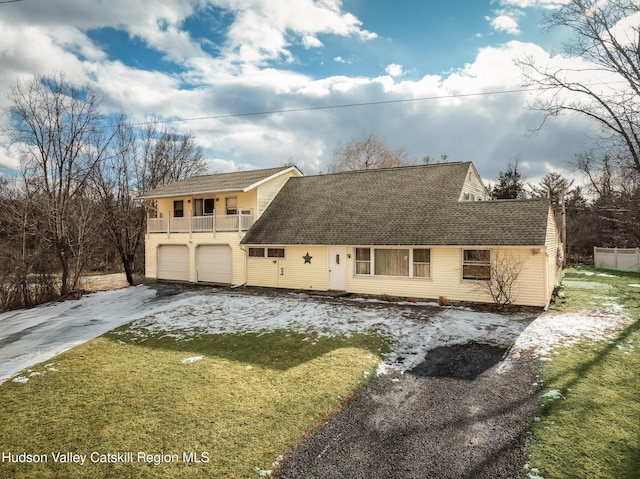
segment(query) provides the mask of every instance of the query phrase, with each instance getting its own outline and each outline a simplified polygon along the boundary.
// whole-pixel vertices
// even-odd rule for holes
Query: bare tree
[[[151,121],[145,124],[143,129],[137,129],[122,115],[115,125],[113,139],[109,148],[109,155],[94,168],[93,183],[98,195],[105,233],[109,242],[117,252],[123,266],[128,284],[133,285],[136,259],[141,249],[145,232],[146,210],[136,197],[142,192],[170,181],[181,179],[205,171],[205,166],[201,150],[196,144],[191,134],[179,134],[166,128],[158,130],[155,123]]]
[[[545,24],[546,30],[567,29],[575,34],[571,42],[565,45],[565,54],[571,57],[578,57],[586,61],[585,67],[576,71],[574,63],[566,67],[556,67],[538,64],[532,57],[518,61],[527,85],[539,88],[542,92],[530,107],[545,113],[545,119],[556,116],[563,112],[576,112],[595,120],[602,128],[607,142],[619,149],[621,155],[636,171],[640,172],[640,26],[637,20],[625,26],[631,16],[640,12],[640,3],[636,0],[569,0],[560,7],[547,15]],[[597,76],[607,79],[591,84],[587,78]]]
[[[65,295],[74,285],[75,271],[79,244],[84,243],[86,228],[73,228],[78,212],[73,204],[85,193],[90,174],[104,154],[108,139],[104,138],[102,129],[103,117],[99,111],[100,100],[95,92],[88,88],[80,88],[67,82],[61,73],[50,77],[38,76],[27,82],[17,81],[8,95],[11,103],[9,135],[20,148],[24,183],[28,196],[43,199],[37,205],[44,220],[40,226],[40,233],[55,253],[61,272],[61,294]]]
[[[513,303],[517,298],[519,292],[518,279],[523,268],[524,262],[524,258],[500,248],[491,249],[490,258],[490,273],[488,278],[477,283],[477,288],[491,297],[494,303],[498,308],[502,308]]]
[[[328,165],[328,171],[332,173],[341,171],[360,170],[405,166],[413,164],[407,151],[403,148],[393,149],[385,144],[376,134],[368,134],[361,138],[355,138],[346,143],[339,142],[334,149],[333,158],[332,162]]]

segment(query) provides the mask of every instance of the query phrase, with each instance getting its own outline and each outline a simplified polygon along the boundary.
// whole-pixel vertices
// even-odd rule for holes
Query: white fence
[[[625,248],[606,248],[594,247],[594,263],[596,267],[624,270],[636,271],[640,272],[640,248]]]

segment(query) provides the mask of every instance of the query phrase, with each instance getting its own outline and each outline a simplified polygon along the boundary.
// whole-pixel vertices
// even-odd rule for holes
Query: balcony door
[[[193,214],[195,216],[209,216],[213,215],[214,211],[214,198],[194,198],[193,209],[194,207]]]

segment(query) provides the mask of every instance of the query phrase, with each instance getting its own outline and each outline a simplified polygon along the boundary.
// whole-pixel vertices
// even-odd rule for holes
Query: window
[[[267,248],[267,256],[271,258],[284,258],[285,256],[285,249],[283,248]]]
[[[226,203],[226,214],[229,215],[234,215],[238,214],[237,199],[237,197],[228,197],[225,199]]]
[[[375,275],[394,276],[409,276],[409,249],[375,249]]]
[[[213,215],[214,211],[214,199],[212,198],[202,199],[204,198],[194,198],[194,216],[209,216]]]
[[[364,274],[368,275],[371,274],[371,252],[370,248],[356,248],[356,263],[355,261],[356,269],[356,274]]]
[[[249,248],[249,257],[265,257],[265,249],[263,248]]]
[[[431,250],[427,248],[378,248],[356,248],[355,274],[360,275],[395,276],[402,277],[427,278],[431,277],[430,265],[431,261]]]
[[[184,217],[184,201],[182,200],[176,200],[172,203],[174,203],[174,217],[178,218],[179,217]]]
[[[491,277],[490,250],[472,249],[474,250],[463,250],[463,279],[480,280],[489,280]]]
[[[413,277],[422,277],[426,278],[430,277],[430,249],[413,249]]]
[[[212,198],[206,198],[208,199],[204,199],[204,215],[205,215],[209,216],[214,214],[214,199]]]

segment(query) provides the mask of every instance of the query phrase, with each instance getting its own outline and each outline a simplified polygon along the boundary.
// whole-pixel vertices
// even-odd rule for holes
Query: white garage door
[[[187,245],[162,245],[158,247],[158,272],[157,270],[158,279],[181,281],[189,281],[189,254]]]
[[[226,245],[202,245],[197,248],[196,262],[197,264],[197,280],[201,282],[221,283],[228,284],[232,283],[232,265],[231,248]]]

